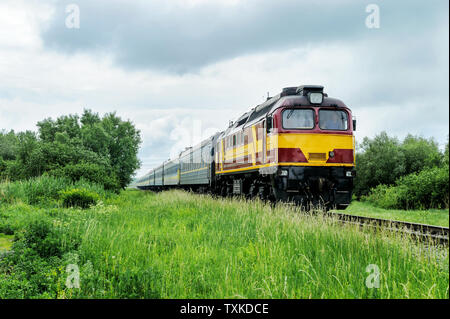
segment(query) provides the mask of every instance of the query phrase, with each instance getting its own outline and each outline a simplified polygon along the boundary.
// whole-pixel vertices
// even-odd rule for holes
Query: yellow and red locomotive
[[[196,146],[186,149],[178,158],[165,163],[136,182],[139,188],[157,190],[178,187],[210,192],[225,195],[239,195],[277,201],[292,201],[304,206],[319,205],[344,209],[349,205],[352,195],[355,159],[355,142],[353,133],[356,123],[352,118],[351,110],[340,100],[328,97],[323,91],[323,86],[304,85],[304,86],[283,88],[282,92],[244,114],[229,126],[225,131],[218,133]]]

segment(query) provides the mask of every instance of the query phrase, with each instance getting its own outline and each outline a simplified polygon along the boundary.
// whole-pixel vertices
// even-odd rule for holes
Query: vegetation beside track
[[[113,190],[118,192],[123,189],[131,182],[133,173],[140,165],[137,155],[141,139],[139,130],[137,130],[132,122],[123,120],[114,113],[108,113],[103,116],[85,109],[82,115],[73,114],[61,116],[56,119],[47,118],[37,123],[38,132],[11,132],[0,131],[0,181],[21,181],[45,175],[67,178],[74,182],[83,179],[102,186],[108,190]]]
[[[367,202],[353,201],[351,205],[345,210],[340,212],[347,214],[393,220],[425,224],[438,226],[449,227],[449,209],[410,210],[400,210],[379,208],[368,203]]]
[[[358,147],[356,158],[356,173],[354,193],[357,198],[379,208],[408,210],[415,209],[449,209],[449,145],[447,140],[443,153],[433,138],[427,139],[420,137],[409,135],[401,142],[395,137],[390,137],[383,131],[372,139],[365,137]]]
[[[0,253],[3,252],[10,250],[12,246],[13,240],[13,235],[7,235],[0,233]]]
[[[291,298],[448,298],[449,277],[448,270],[448,256],[439,259],[426,250],[422,250],[409,238],[389,233],[362,231],[356,226],[343,226],[331,219],[301,214],[294,208],[283,205],[274,208],[259,201],[246,202],[241,200],[219,199],[177,191],[155,193],[127,190],[118,195],[104,193],[96,205],[88,209],[66,208],[57,200],[46,204],[30,205],[19,199],[0,204],[0,231],[14,236],[13,252],[0,259],[0,298]],[[80,289],[65,287],[67,264],[77,264],[80,270]],[[368,265],[378,265],[380,272],[380,288],[367,288]],[[447,248],[440,253],[449,253]]]

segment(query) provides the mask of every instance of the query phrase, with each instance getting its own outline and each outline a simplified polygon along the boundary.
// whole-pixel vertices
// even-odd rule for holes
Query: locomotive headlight
[[[280,176],[288,176],[288,170],[281,170],[279,173]]]
[[[346,171],[346,176],[348,177],[352,177],[352,171]]]
[[[335,156],[334,152],[332,151],[329,152],[329,157],[332,158]]]
[[[321,104],[323,101],[323,94],[319,92],[313,92],[309,93],[309,100],[311,104]]]

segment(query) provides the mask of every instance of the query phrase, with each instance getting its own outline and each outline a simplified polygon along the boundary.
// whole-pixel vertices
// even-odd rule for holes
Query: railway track
[[[333,218],[336,218],[341,222],[345,224],[355,224],[366,227],[380,228],[394,232],[399,232],[409,234],[421,241],[427,241],[434,244],[438,244],[449,247],[449,228],[447,227],[416,223],[394,220],[390,220],[378,218],[355,215],[346,214],[334,211],[329,211],[325,213],[325,215]],[[296,207],[295,203],[284,203],[284,204],[292,207]],[[317,210],[316,212],[313,214],[317,214]],[[323,214],[322,212],[318,214]]]
[[[352,215],[331,211],[327,213],[328,216],[336,218],[345,224],[356,224],[367,227],[375,227],[385,229],[391,231],[407,233],[412,235],[420,240],[429,241],[447,246],[449,245],[449,228],[447,227],[435,226],[431,225],[384,219]]]

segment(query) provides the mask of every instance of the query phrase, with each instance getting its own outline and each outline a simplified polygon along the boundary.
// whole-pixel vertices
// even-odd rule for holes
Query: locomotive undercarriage
[[[308,210],[312,207],[322,207],[328,209],[334,208],[339,209],[345,209],[351,202],[353,183],[353,173],[351,168],[343,167],[311,167],[289,166],[280,166],[271,174],[265,174],[260,172],[246,173],[220,176],[216,180],[216,184],[215,189],[217,194],[224,196],[244,196],[248,198],[258,197],[263,200],[288,202],[292,202],[303,207]],[[346,176],[350,170],[352,176]]]

